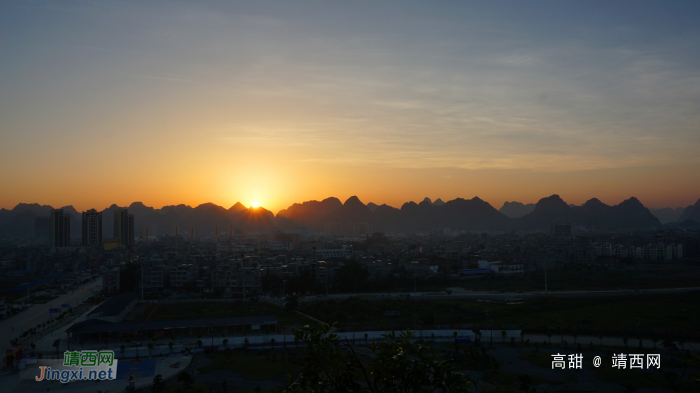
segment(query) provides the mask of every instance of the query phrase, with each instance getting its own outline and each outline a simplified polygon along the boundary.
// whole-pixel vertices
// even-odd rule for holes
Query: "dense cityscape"
[[[485,332],[490,343],[495,341],[533,340],[559,333],[562,342],[586,336],[613,342],[637,335],[641,344],[665,337],[666,342],[697,340],[697,330],[684,323],[669,324],[662,313],[653,318],[628,315],[630,308],[652,310],[649,298],[694,300],[700,275],[700,228],[694,221],[700,205],[690,206],[677,217],[683,219],[645,227],[608,229],[590,223],[594,216],[585,216],[578,222],[563,222],[571,213],[548,211],[555,196],[542,200],[528,212],[507,212],[515,219],[551,218],[549,228],[501,231],[480,231],[439,227],[420,232],[374,231],[383,223],[358,221],[373,209],[354,197],[314,221],[310,211],[295,224],[289,213],[297,204],[275,216],[261,207],[233,206],[245,214],[227,214],[217,217],[192,215],[171,226],[171,234],[153,235],[155,228],[144,224],[137,232],[134,223],[146,221],[138,215],[139,209],[112,207],[101,212],[93,209],[78,214],[71,208],[54,209],[47,206],[23,205],[4,213],[5,222],[15,226],[20,219],[34,219],[34,235],[3,238],[0,254],[3,272],[3,317],[9,321],[32,312],[31,325],[12,326],[8,334],[18,359],[42,358],[60,350],[95,345],[121,351],[121,356],[138,358],[148,352],[194,355],[225,349],[270,348],[282,340],[282,351],[296,347],[294,332],[315,323],[330,323],[347,338],[380,338],[383,331],[411,329],[437,340],[478,341]],[[615,311],[617,320],[592,322],[586,312],[563,320],[560,315],[612,296],[625,300]],[[553,310],[545,316],[533,316],[526,310],[549,296],[571,299],[559,304],[545,303]],[[427,210],[444,204],[426,199],[418,205]],[[154,214],[168,215],[173,211],[165,208]],[[215,222],[207,229],[195,222]],[[227,211],[208,203],[209,210]],[[493,303],[489,308],[479,307],[480,302]],[[337,211],[350,205],[351,213]],[[491,384],[503,380],[485,377]],[[468,307],[456,315],[453,310]],[[645,207],[641,212],[653,217]],[[48,314],[41,310],[48,303]]]

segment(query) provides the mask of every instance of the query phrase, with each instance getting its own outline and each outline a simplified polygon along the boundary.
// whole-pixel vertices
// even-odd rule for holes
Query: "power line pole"
[[[144,282],[143,265],[143,261],[141,261],[141,295],[143,301],[144,299]]]

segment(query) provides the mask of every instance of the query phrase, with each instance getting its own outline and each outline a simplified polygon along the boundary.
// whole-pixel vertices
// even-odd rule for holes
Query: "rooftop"
[[[466,275],[487,274],[495,273],[493,270],[489,269],[460,269],[459,272],[461,274]]]
[[[133,302],[137,299],[137,295],[132,292],[128,292],[112,296],[111,296],[87,314],[87,317],[108,316],[117,316]]]

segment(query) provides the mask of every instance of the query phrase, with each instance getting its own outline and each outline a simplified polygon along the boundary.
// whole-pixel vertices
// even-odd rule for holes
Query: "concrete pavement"
[[[49,312],[49,308],[58,308],[65,311],[61,306],[65,304],[75,307],[83,302],[92,295],[92,290],[101,290],[101,280],[96,280],[92,282],[78,287],[88,289],[84,290],[77,289],[69,293],[60,296],[56,299],[46,304],[36,304],[24,311],[0,322],[0,338],[5,339],[5,342],[0,342],[2,346],[10,346],[9,341],[14,338],[20,337],[23,332],[31,328],[36,328],[38,324],[46,322],[53,317]],[[45,330],[53,329],[53,327],[46,327]],[[54,317],[60,314],[53,314]]]

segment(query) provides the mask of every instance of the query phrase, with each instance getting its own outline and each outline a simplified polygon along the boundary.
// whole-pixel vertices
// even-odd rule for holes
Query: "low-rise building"
[[[170,268],[170,288],[182,288],[198,279],[198,269],[197,265],[191,264],[181,264]]]
[[[340,249],[317,249],[313,251],[315,257],[321,259],[326,259],[335,257],[336,258],[353,258],[353,250],[352,246],[347,246],[343,245]]]

